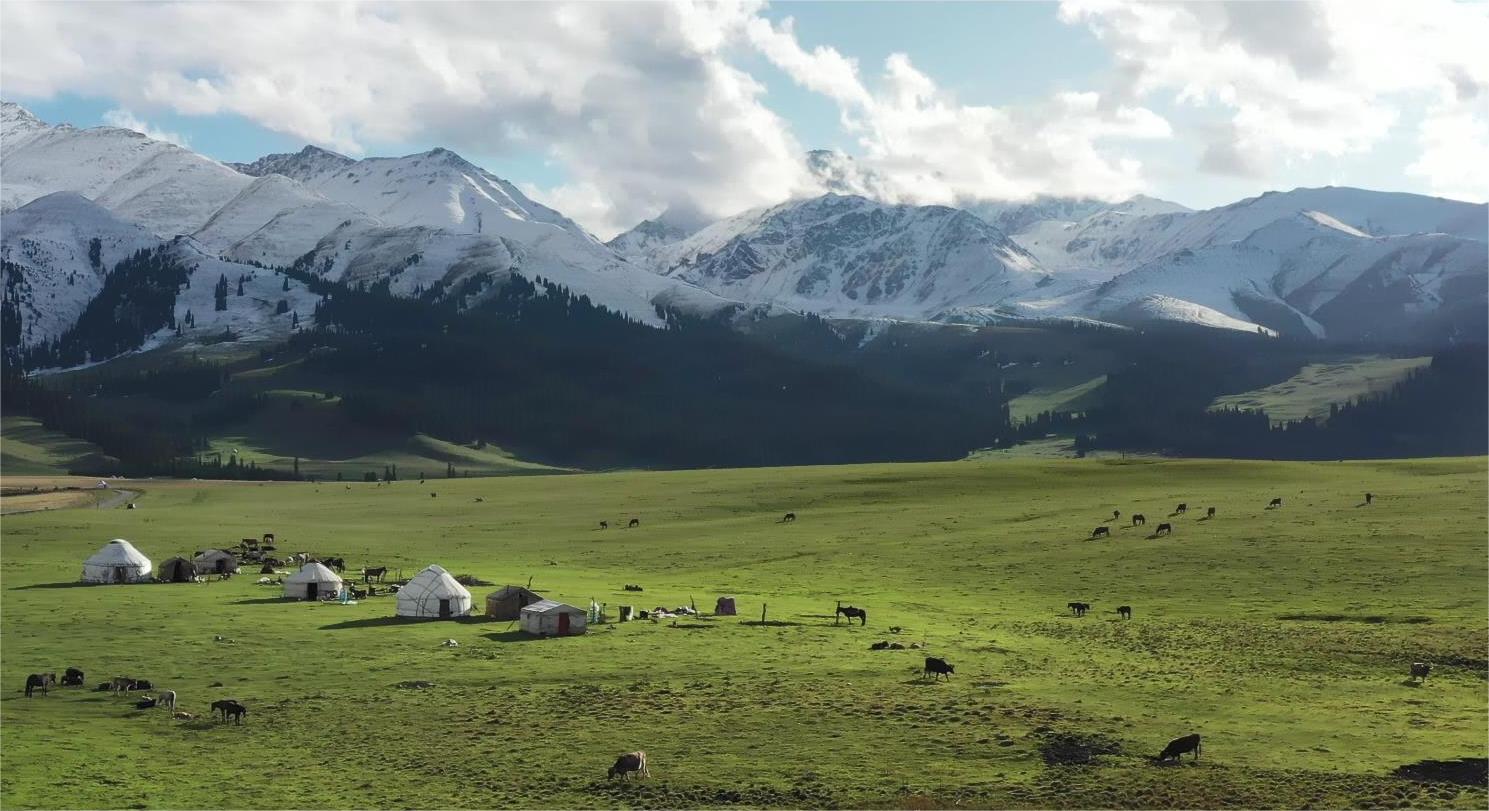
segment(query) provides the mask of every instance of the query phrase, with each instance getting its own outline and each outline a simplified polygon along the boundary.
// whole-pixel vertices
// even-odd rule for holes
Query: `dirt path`
[[[51,510],[84,508],[95,509],[114,509],[133,502],[140,497],[141,491],[122,489],[111,489],[106,491],[92,490],[64,490],[14,495],[0,499],[0,515],[9,516]]]

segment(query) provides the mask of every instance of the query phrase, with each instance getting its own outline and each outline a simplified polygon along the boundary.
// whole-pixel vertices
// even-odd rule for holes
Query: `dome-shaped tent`
[[[196,574],[236,574],[239,570],[239,562],[235,556],[227,552],[216,549],[208,549],[192,558]]]
[[[400,616],[442,618],[466,616],[471,613],[472,599],[469,591],[439,565],[430,565],[398,590],[396,614]]]
[[[335,595],[341,589],[342,579],[328,568],[318,562],[308,562],[299,571],[286,578],[284,586],[284,596],[288,598],[316,600],[327,594]]]
[[[84,582],[101,583],[129,583],[149,581],[152,570],[152,562],[125,539],[114,539],[104,546],[96,553],[85,561],[81,578]]]
[[[197,572],[191,561],[181,557],[175,557],[161,563],[156,569],[156,581],[174,583],[191,582]]]

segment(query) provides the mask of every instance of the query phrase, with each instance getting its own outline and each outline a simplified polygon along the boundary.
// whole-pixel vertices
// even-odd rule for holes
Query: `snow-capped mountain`
[[[0,231],[0,255],[5,261],[6,298],[16,302],[22,323],[22,345],[29,347],[59,337],[77,321],[89,302],[98,294],[109,271],[119,262],[141,250],[156,247],[161,241],[141,226],[126,221],[75,192],[56,192],[32,201],[18,209],[5,213]]]
[[[890,317],[927,320],[937,318],[948,309],[972,303],[990,305],[1030,293],[1050,281],[1030,255],[990,225],[964,211],[941,206],[886,205],[858,196],[829,195],[752,211],[718,222],[681,241],[665,244],[647,253],[644,260],[659,274],[684,279],[728,298],[844,317]]]
[[[369,228],[382,225],[352,205],[330,200],[282,174],[267,174],[257,178],[220,209],[192,236],[210,252],[238,261],[286,266],[311,249],[328,233],[349,223],[357,223]]]
[[[706,219],[696,214],[683,213],[672,207],[656,217],[643,221],[631,229],[612,238],[606,245],[620,255],[630,258],[641,257],[665,245],[683,240],[710,224]]]
[[[76,192],[165,238],[193,232],[221,207],[251,182],[250,178],[222,164],[178,146],[125,129],[110,127],[81,128],[45,125],[18,105],[0,102],[0,162],[4,168],[4,181],[0,196],[0,212],[13,210],[39,197],[59,191]]]
[[[1093,198],[1073,197],[1040,196],[1030,200],[1018,201],[972,201],[961,207],[1008,235],[1019,234],[1040,223],[1051,222],[1077,222],[1100,211],[1113,208],[1113,203]]]
[[[303,183],[317,177],[321,177],[355,163],[355,159],[317,147],[308,145],[297,153],[277,153],[264,156],[250,163],[232,163],[226,164],[242,173],[255,177],[277,174]]]

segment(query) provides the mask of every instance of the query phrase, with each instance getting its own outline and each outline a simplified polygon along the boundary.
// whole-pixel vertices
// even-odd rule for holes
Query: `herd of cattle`
[[[24,689],[25,695],[29,700],[39,690],[43,698],[48,696],[50,689],[57,687],[85,687],[86,679],[83,669],[68,667],[59,683],[56,673],[29,674],[26,680]],[[136,701],[135,708],[140,711],[158,707],[170,710],[174,718],[181,720],[192,720],[195,716],[177,709],[177,693],[173,690],[160,690],[154,695],[144,695]],[[134,692],[155,690],[154,685],[150,680],[127,677],[116,677],[95,686],[95,692],[106,692],[117,695],[127,695]],[[248,710],[238,700],[228,699],[213,702],[211,708],[214,713],[219,713],[223,722],[231,718],[240,725]]]

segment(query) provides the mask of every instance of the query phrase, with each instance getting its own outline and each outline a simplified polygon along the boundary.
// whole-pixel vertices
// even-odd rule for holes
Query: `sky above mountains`
[[[605,237],[676,204],[720,216],[815,190],[801,156],[812,147],[840,149],[873,174],[882,195],[904,202],[949,203],[1050,194],[1122,198],[1141,192],[1203,208],[1278,187],[1352,185],[1484,201],[1489,190],[1489,3],[1260,2],[1139,4],[1070,0],[1060,3],[507,4],[7,3],[0,12],[0,94],[53,123],[124,125],[231,162],[315,144],[354,156],[408,153],[448,145]]]

